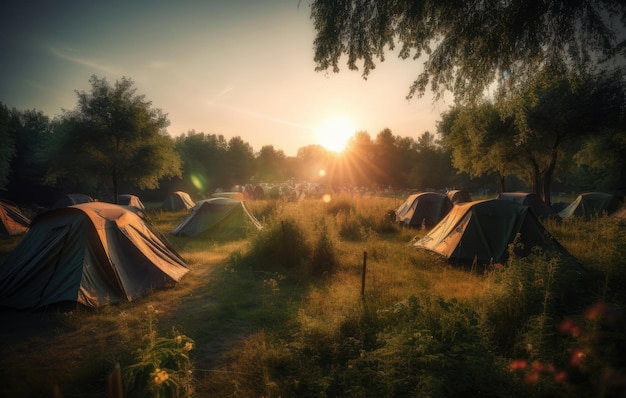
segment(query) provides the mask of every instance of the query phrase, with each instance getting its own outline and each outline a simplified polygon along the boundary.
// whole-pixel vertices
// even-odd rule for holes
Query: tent
[[[454,205],[446,195],[434,192],[423,192],[421,193],[411,194],[405,201],[396,211],[396,222],[404,226],[418,227],[423,225],[427,227],[431,227],[435,225],[452,209]]]
[[[504,200],[491,199],[458,204],[427,235],[413,243],[414,248],[424,249],[441,254],[453,262],[471,263],[475,260],[482,264],[487,264],[492,261],[497,263],[505,261],[508,254],[508,247],[516,239],[524,245],[516,248],[519,255],[527,255],[533,247],[539,246],[547,249],[557,249],[565,253],[565,249],[552,238],[528,206]]]
[[[43,308],[59,304],[76,303],[89,307],[97,307],[116,302],[130,301],[149,292],[153,289],[170,286],[178,282],[189,270],[182,259],[168,244],[153,233],[137,215],[121,206],[108,203],[94,202],[47,211],[34,218],[26,235],[0,266],[0,306],[22,310]]]
[[[621,206],[623,199],[616,195],[598,192],[582,193],[568,206],[558,213],[562,218],[575,217],[579,217],[590,218],[596,216],[600,216],[604,214],[610,215],[618,210]]]
[[[228,198],[238,200],[243,200],[244,198],[244,193],[242,192],[235,191],[231,192],[216,192],[211,195],[214,198]]]
[[[471,196],[469,192],[461,189],[462,190],[451,190],[447,192],[447,195],[450,200],[453,204],[461,203],[470,202],[472,201]]]
[[[166,198],[161,207],[163,210],[170,211],[188,210],[194,207],[195,203],[191,198],[189,194],[181,191],[174,192]]]
[[[6,200],[0,200],[0,237],[5,237],[25,234],[29,228],[30,220],[27,216],[22,213],[18,206]]]
[[[531,209],[538,218],[543,219],[549,218],[557,215],[556,211],[544,202],[539,195],[535,193],[517,192],[505,192],[498,194],[497,199],[510,201],[530,207]]]
[[[94,199],[88,195],[84,194],[66,194],[61,197],[57,199],[57,200],[52,207],[55,209],[74,205],[84,203],[94,202]]]
[[[262,227],[260,223],[248,210],[243,201],[227,198],[213,198],[199,201],[188,216],[176,227],[170,232],[174,235],[191,237],[200,235],[221,238],[228,238],[241,237],[245,236],[250,228],[261,229]]]
[[[130,194],[120,194],[117,201],[119,205],[126,206],[131,206],[136,208],[140,210],[145,210],[145,206],[144,205],[138,196]]]

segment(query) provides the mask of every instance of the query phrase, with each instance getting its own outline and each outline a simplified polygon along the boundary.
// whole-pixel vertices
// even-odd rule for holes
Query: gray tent
[[[544,202],[539,195],[535,193],[517,192],[503,192],[498,195],[496,199],[511,201],[515,203],[522,204],[530,207],[536,216],[541,219],[549,218],[557,215],[556,211]]]
[[[145,206],[144,205],[138,196],[130,194],[122,194],[118,195],[118,204],[124,206],[131,206],[136,208],[140,210],[145,210]]]
[[[5,237],[25,234],[29,228],[30,220],[27,216],[22,213],[18,206],[8,201],[0,200],[0,237]]]
[[[262,228],[260,223],[248,210],[244,201],[228,198],[212,198],[197,202],[189,215],[175,228],[170,233],[180,236],[196,236],[200,235],[208,237],[227,238],[242,237],[246,235],[249,230],[258,230]]]
[[[617,211],[621,207],[623,199],[616,195],[598,192],[592,192],[579,195],[574,202],[559,212],[559,214],[562,218],[575,217],[579,217],[588,218],[600,216],[604,214],[610,215]]]
[[[404,226],[417,227],[422,226],[431,227],[435,225],[451,210],[454,205],[446,195],[434,192],[423,192],[410,195],[400,207],[396,211],[396,222]]]
[[[189,194],[181,191],[177,191],[169,195],[162,204],[161,208],[166,211],[173,211],[188,210],[194,207],[195,203],[192,199]]]
[[[470,193],[468,191],[461,189],[457,189],[459,190],[451,190],[447,192],[447,195],[450,200],[453,204],[463,203],[472,201]]]
[[[504,200],[491,199],[458,204],[425,236],[413,244],[415,248],[425,249],[441,254],[453,262],[471,263],[475,260],[480,264],[487,264],[491,262],[502,262],[507,258],[509,245],[517,237],[523,246],[518,247],[517,254],[526,255],[534,247],[538,246],[545,249],[556,250],[566,253],[565,249],[551,237],[528,206]]]
[[[99,202],[93,202],[48,211],[35,217],[28,232],[0,266],[0,306],[18,309],[37,309],[60,303],[77,303],[91,308],[123,301],[130,301],[157,288],[170,286],[178,282],[188,271],[186,264],[168,243],[159,238],[137,215],[121,206]]]
[[[75,193],[73,194],[66,194],[57,199],[52,208],[60,208],[75,205],[77,204],[93,202],[95,200],[91,196],[84,194]]]

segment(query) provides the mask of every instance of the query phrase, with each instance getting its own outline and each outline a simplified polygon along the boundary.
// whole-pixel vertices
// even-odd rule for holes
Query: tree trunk
[[[114,191],[114,203],[117,204],[118,204],[119,187],[119,183],[117,173],[113,171],[112,176]]]
[[[555,169],[557,161],[558,153],[558,139],[552,149],[549,163],[545,170],[543,174],[543,183],[542,187],[543,191],[543,199],[546,204],[551,205],[551,184],[553,173]]]

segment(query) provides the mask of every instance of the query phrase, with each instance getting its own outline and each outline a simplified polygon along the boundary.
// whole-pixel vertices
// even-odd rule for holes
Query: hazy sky
[[[357,131],[365,130],[374,138],[383,128],[389,128],[393,134],[416,139],[425,131],[435,132],[440,113],[448,108],[450,101],[433,103],[430,96],[409,101],[405,99],[409,87],[420,71],[421,62],[397,60],[391,53],[364,81],[359,72],[349,71],[345,65],[339,74],[315,72],[313,58],[314,31],[308,0],[163,1],[159,0],[109,1],[99,0],[0,0],[0,102],[20,110],[37,109],[52,117],[76,107],[76,91],[90,91],[89,76],[106,77],[111,84],[125,75],[132,79],[138,92],[167,114],[171,123],[167,131],[173,136],[192,130],[209,134],[221,134],[227,139],[238,135],[258,152],[263,145],[272,145],[289,156],[295,156],[299,148],[312,144],[331,145],[322,131],[329,120],[340,118],[349,130],[343,135],[335,130],[331,134],[336,142]]]

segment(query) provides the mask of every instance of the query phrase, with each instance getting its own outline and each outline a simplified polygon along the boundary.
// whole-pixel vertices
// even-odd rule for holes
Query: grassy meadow
[[[525,258],[512,257],[505,263],[455,267],[436,254],[413,249],[409,243],[428,231],[401,228],[385,219],[385,213],[400,206],[399,198],[339,196],[328,202],[309,198],[295,203],[279,201],[248,201],[248,208],[266,227],[239,241],[176,237],[168,234],[188,213],[147,210],[152,224],[180,253],[191,270],[174,288],[156,291],[136,301],[92,310],[78,308],[32,313],[3,312],[0,363],[0,397],[506,397],[618,397],[626,391],[626,337],[624,307],[626,288],[626,232],[607,216],[591,220],[547,221],[545,226],[585,270],[574,269],[569,260],[538,251]],[[0,261],[18,244],[20,237],[0,241]]]

